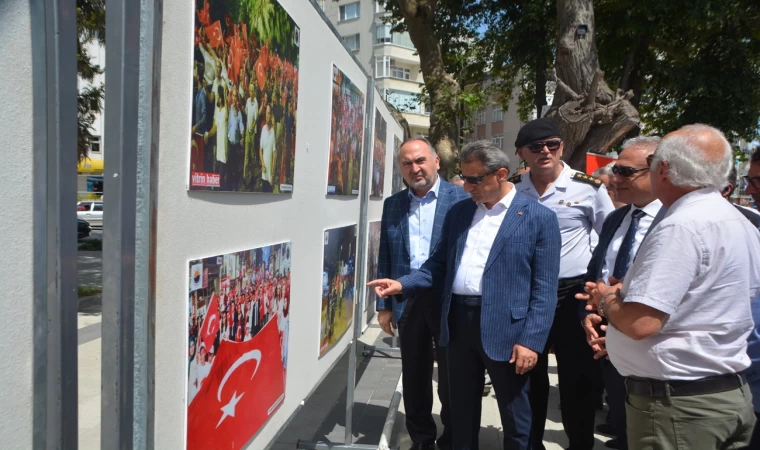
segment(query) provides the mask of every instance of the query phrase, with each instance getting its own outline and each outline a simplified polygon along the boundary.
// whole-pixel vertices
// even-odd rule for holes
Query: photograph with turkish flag
[[[378,110],[375,111],[374,135],[373,158],[371,188],[370,196],[382,199],[383,193],[385,169],[386,141],[387,123]]]
[[[291,243],[287,242],[243,251],[189,261],[187,409],[187,449],[240,449],[245,446],[283,402],[285,396],[289,327]]]
[[[189,189],[231,192],[289,193],[293,191],[296,138],[300,40],[300,28],[277,0],[193,0],[195,5],[193,88],[189,177]]]
[[[353,317],[355,293],[355,270],[357,235],[357,225],[351,225],[343,227],[325,230],[324,241],[321,321],[319,355],[324,356],[340,339],[350,327]]]
[[[379,260],[379,248],[381,233],[381,221],[368,222],[368,251],[367,274],[367,280],[372,280],[377,278],[377,271]],[[366,287],[364,310],[366,314],[366,324],[371,323],[376,311],[376,301],[377,297],[374,291],[374,288]]]
[[[337,66],[333,65],[331,132],[330,133],[327,195],[359,195],[361,155],[361,148],[363,140],[364,114],[364,95],[354,83]]]

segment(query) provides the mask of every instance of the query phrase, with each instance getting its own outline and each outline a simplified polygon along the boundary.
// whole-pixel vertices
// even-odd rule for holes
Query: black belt
[[[481,306],[482,302],[482,296],[460,295],[456,294],[452,294],[452,301],[458,305],[474,307]]]
[[[584,276],[578,276],[580,277],[568,278],[563,278],[558,280],[558,288],[562,288],[567,287],[572,285],[576,285],[584,282]]]
[[[650,397],[683,396],[689,396],[719,393],[737,389],[746,384],[746,377],[742,374],[731,374],[721,375],[695,380],[682,380],[666,381],[642,378],[626,377],[625,382],[628,393]]]

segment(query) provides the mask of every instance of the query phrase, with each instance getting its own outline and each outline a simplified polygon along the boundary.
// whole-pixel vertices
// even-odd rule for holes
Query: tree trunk
[[[402,139],[402,142],[412,137],[410,129],[408,122],[401,112],[397,108],[387,101],[383,101],[395,120],[401,125],[404,135]]]
[[[439,0],[398,0],[399,6],[411,39],[419,55],[421,69],[430,100],[431,107],[429,137],[441,159],[441,171],[445,173],[451,171],[457,162],[458,146],[458,126],[457,128],[459,86],[452,76],[446,73],[443,59],[441,46],[435,34],[435,11]]]
[[[585,170],[585,155],[588,151],[604,154],[632,130],[639,127],[640,122],[637,110],[630,104],[631,92],[613,92],[604,80],[604,76],[599,67],[592,0],[557,0],[557,52],[555,68],[557,88],[552,106],[546,116],[556,118],[559,122],[565,144],[563,159],[572,167],[578,170]],[[587,34],[581,35],[585,24]]]

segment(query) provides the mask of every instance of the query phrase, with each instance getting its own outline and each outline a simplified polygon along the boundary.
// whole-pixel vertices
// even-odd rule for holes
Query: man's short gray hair
[[[407,139],[399,146],[399,149],[408,143],[414,141],[418,141],[423,142],[431,153],[433,157],[437,157],[437,153],[432,143],[426,138],[422,136],[417,136],[419,137],[415,137]],[[399,151],[396,155],[398,160]]]
[[[674,186],[698,188],[713,188],[720,189],[724,188],[733,160],[732,148],[722,132],[716,128],[701,124],[683,126],[681,129],[692,133],[680,133],[676,135],[665,137],[658,146],[652,162],[652,167],[656,167],[662,161],[668,162],[669,168],[669,177]],[[706,156],[704,150],[695,142],[694,135],[705,132],[710,132],[722,141],[724,151],[720,161],[716,161]]]
[[[616,162],[612,162],[607,165],[602,167],[601,167],[592,173],[592,177],[597,178],[601,176],[606,175],[612,177],[613,175],[612,168]]]
[[[479,140],[465,145],[460,151],[459,155],[461,163],[466,163],[474,161],[480,161],[488,172],[494,172],[501,168],[505,168],[509,171],[509,157],[503,150],[497,147],[489,140]]]
[[[657,147],[663,139],[658,136],[639,136],[626,140],[623,144],[620,153],[626,149],[633,146],[646,146],[647,150],[647,156],[654,153]]]

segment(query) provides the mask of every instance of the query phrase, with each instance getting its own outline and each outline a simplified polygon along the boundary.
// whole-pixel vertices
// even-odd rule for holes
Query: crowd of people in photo
[[[386,147],[385,140],[386,138],[387,124],[378,111],[376,111],[374,133],[373,157],[372,176],[372,183],[370,195],[376,197],[382,197],[383,193],[385,166],[385,157]]]
[[[246,23],[234,23],[229,16],[211,23],[206,0],[205,9],[198,12],[199,19],[195,35],[194,79],[191,154],[191,189],[206,188],[207,181],[196,182],[193,174],[218,174],[218,186],[213,188],[224,191],[277,192],[292,190],[294,165],[297,96],[298,88],[298,66],[284,56],[269,40],[260,41]]]
[[[363,133],[364,105],[363,95],[349,79],[334,65],[333,71],[332,110],[330,144],[330,156],[328,178],[328,194],[345,195],[358,194],[359,184],[359,171]]]
[[[188,403],[191,401],[210,372],[215,356],[223,342],[241,343],[249,341],[259,333],[273,318],[277,317],[283,366],[287,368],[287,346],[289,330],[290,288],[291,277],[289,267],[282,270],[274,270],[274,254],[268,264],[263,263],[247,268],[243,267],[234,278],[225,275],[209,281],[215,286],[209,295],[204,295],[198,291],[191,294],[191,306],[189,329],[189,365],[188,369],[189,383]],[[210,329],[216,330],[210,347],[206,348],[207,339],[202,335]],[[204,322],[211,309],[218,314],[218,321]]]

